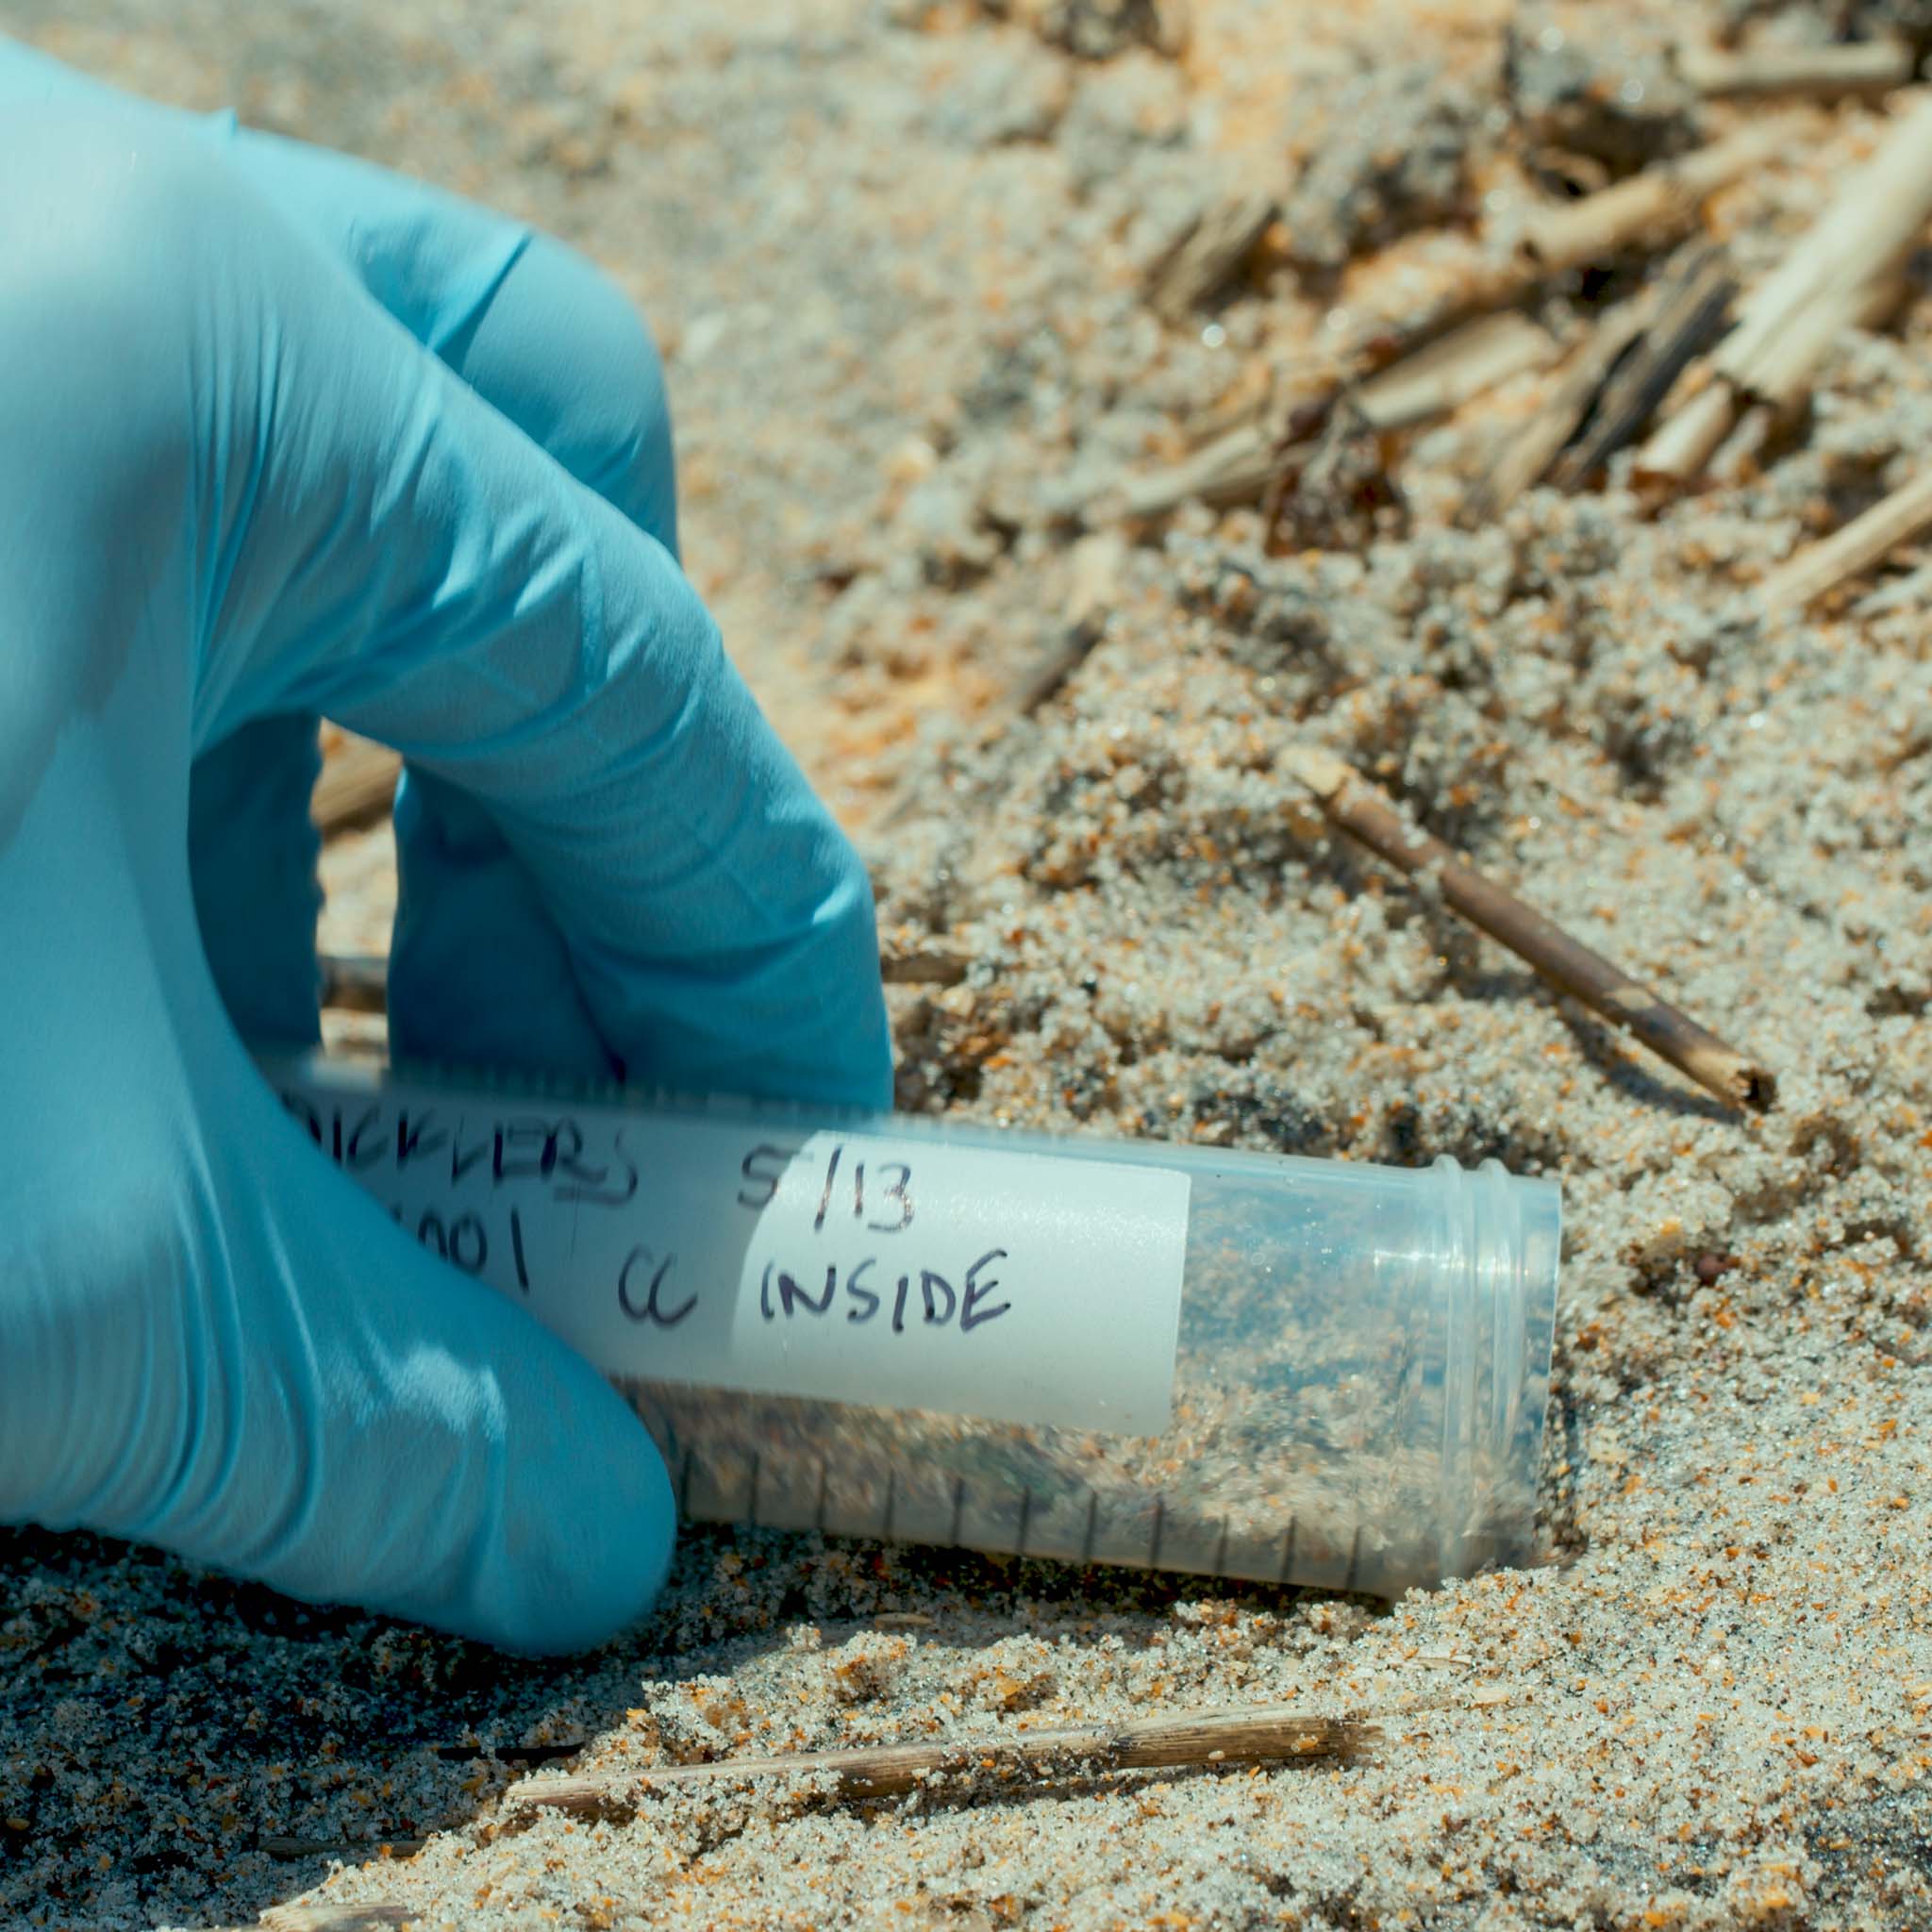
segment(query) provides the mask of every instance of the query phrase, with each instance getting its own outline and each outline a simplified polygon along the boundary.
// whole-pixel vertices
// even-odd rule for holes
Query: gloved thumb
[[[670,1487],[651,1438],[603,1379],[514,1305],[421,1249],[312,1148],[231,1045],[235,1065],[215,1112],[149,1094],[122,1109],[117,1173],[132,1185],[106,1206],[79,1194],[0,1250],[0,1518],[91,1528],[149,1541],[309,1600],[346,1601],[523,1652],[568,1652],[602,1641],[645,1610],[663,1580],[675,1524]],[[197,1146],[192,1117],[220,1125]]]

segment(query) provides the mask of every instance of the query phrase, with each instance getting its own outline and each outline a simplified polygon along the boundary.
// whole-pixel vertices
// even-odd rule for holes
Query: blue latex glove
[[[294,1045],[315,1039],[313,718],[322,712],[405,752],[392,1030],[403,1052],[839,1102],[887,1103],[889,1058],[869,889],[858,860],[760,717],[675,559],[670,442],[655,356],[623,302],[576,258],[508,223],[341,158],[125,100],[0,42],[0,1517],[139,1537],[308,1598],[351,1601],[524,1650],[594,1643],[646,1607],[667,1566],[673,1501],[650,1440],[604,1381],[508,1301],[422,1253],[285,1118],[237,1037]]]

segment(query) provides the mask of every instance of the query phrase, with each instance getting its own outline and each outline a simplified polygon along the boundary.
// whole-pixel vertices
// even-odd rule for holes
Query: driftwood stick
[[[1605,384],[1591,420],[1580,441],[1556,463],[1550,479],[1559,488],[1575,489],[1636,439],[1692,358],[1707,349],[1722,330],[1736,287],[1724,250],[1712,245],[1687,244],[1688,258],[1675,267],[1659,287],[1657,308],[1637,346]]]
[[[395,752],[351,736],[327,753],[312,797],[311,817],[325,838],[385,815],[391,809],[401,762]]]
[[[1550,210],[1531,225],[1523,243],[1525,256],[1543,275],[1599,263],[1634,245],[1659,246],[1690,228],[1709,197],[1773,158],[1790,139],[1793,127],[1784,121],[1766,121],[1674,160],[1661,163],[1615,185]]]
[[[1824,98],[1888,92],[1911,81],[1916,64],[1911,47],[1897,39],[1882,39],[1862,42],[1811,46],[1766,44],[1741,50],[1687,44],[1676,49],[1675,65],[1684,81],[1707,98],[1795,96]]]
[[[1769,575],[1758,587],[1758,601],[1765,610],[1800,609],[1869,569],[1894,549],[1932,526],[1932,473],[1925,474],[1892,492],[1829,537],[1803,550]]]
[[[1437,871],[1443,897],[1456,910],[1524,959],[1551,983],[1638,1040],[1729,1105],[1763,1109],[1774,1103],[1774,1076],[1461,859],[1442,841],[1408,827],[1392,803],[1339,758],[1312,748],[1296,748],[1283,756],[1284,767],[1315,796],[1327,819],[1405,874]]]
[[[875,1799],[906,1794],[934,1777],[990,1773],[1009,1783],[1105,1771],[1287,1761],[1330,1760],[1350,1756],[1376,1740],[1373,1727],[1355,1721],[1310,1717],[1283,1706],[1133,1721],[1117,1725],[1085,1724],[959,1743],[875,1746],[664,1767],[617,1776],[525,1780],[506,1791],[505,1805],[587,1813],[636,1809],[636,1796],[749,1778],[830,1774],[838,1779],[837,1795],[842,1799]]]

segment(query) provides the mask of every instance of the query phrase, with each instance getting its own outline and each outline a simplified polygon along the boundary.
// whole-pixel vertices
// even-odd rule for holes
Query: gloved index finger
[[[211,616],[197,675],[197,732],[206,744],[253,716],[313,708],[382,740],[483,804],[534,882],[600,1032],[631,1076],[708,1089],[885,1104],[890,1064],[868,878],[724,657],[713,625],[669,554],[581,484],[371,308],[344,276],[190,143],[148,149],[120,246],[149,307],[155,366],[185,371],[184,425],[202,467],[201,594]]]

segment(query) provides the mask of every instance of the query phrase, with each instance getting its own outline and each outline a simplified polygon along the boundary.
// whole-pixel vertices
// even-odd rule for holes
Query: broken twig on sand
[[[1451,907],[1530,964],[1543,977],[1643,1043],[1718,1097],[1734,1106],[1761,1109],[1774,1104],[1774,1077],[1460,858],[1443,842],[1407,824],[1393,803],[1338,758],[1313,748],[1293,748],[1282,755],[1281,763],[1315,797],[1328,820],[1407,874],[1438,873],[1442,896]]]
[[[1860,574],[1899,546],[1932,525],[1932,473],[1914,479],[1866,510],[1831,536],[1801,551],[1770,574],[1758,587],[1758,601],[1764,609],[1802,608]]]
[[[1376,1740],[1374,1728],[1357,1721],[1311,1717],[1282,1707],[1214,1711],[1112,1724],[1084,1724],[958,1743],[875,1746],[662,1767],[613,1776],[525,1780],[508,1788],[506,1806],[589,1813],[636,1809],[635,1799],[648,1793],[749,1778],[832,1774],[841,1799],[875,1799],[906,1794],[936,1777],[989,1773],[1009,1782],[1113,1771],[1336,1759],[1353,1755]]]

